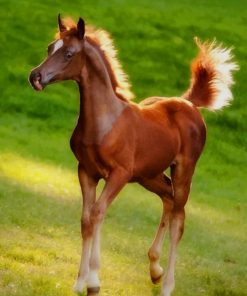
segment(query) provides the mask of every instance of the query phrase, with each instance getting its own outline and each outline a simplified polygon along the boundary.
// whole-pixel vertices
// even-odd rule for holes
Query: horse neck
[[[114,92],[110,78],[104,61],[98,49],[87,41],[85,41],[85,45],[86,63],[82,71],[81,79],[79,83],[80,95],[80,114],[78,123],[83,128],[83,141],[88,144],[99,144],[103,138],[111,129],[114,123],[126,107],[128,103],[119,99]]]

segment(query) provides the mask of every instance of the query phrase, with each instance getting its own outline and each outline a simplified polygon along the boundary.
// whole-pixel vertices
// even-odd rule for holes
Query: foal
[[[83,244],[78,278],[74,288],[76,292],[82,292],[86,286],[89,295],[98,294],[100,289],[98,274],[100,263],[100,229],[107,209],[122,188],[129,182],[137,182],[150,191],[155,193],[161,198],[163,205],[163,214],[154,240],[148,253],[150,261],[150,273],[152,281],[156,283],[163,279],[161,296],[169,296],[174,288],[174,270],[177,245],[183,234],[185,214],[184,208],[187,201],[195,166],[204,146],[206,137],[206,126],[197,107],[203,107],[215,110],[227,105],[231,99],[232,71],[237,69],[237,65],[233,63],[230,51],[209,43],[202,44],[196,39],[200,52],[192,65],[192,76],[190,88],[181,98],[166,98],[154,97],[146,99],[140,105],[129,101],[132,95],[125,75],[115,55],[115,51],[109,35],[105,31],[88,28],[85,33],[84,21],[80,18],[77,25],[70,20],[62,20],[58,16],[59,32],[56,40],[48,46],[48,58],[30,73],[30,82],[35,89],[41,91],[47,84],[70,79],[77,81],[80,93],[80,111],[77,125],[71,138],[71,148],[78,161],[78,172],[83,198],[81,229]],[[170,246],[168,266],[165,274],[159,263],[164,235],[167,228],[170,232]],[[102,177],[105,181],[105,187],[96,201],[96,187],[98,182]],[[168,168],[172,169],[170,178],[164,172]]]

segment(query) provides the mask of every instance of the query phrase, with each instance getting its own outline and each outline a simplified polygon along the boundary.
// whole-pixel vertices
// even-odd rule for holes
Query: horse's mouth
[[[33,81],[33,85],[34,89],[38,91],[42,91],[44,86],[42,84],[40,79],[36,79],[34,80]]]

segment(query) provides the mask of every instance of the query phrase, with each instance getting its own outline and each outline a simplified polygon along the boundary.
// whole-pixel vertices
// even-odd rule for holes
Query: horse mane
[[[98,29],[91,26],[87,25],[85,35],[88,42],[97,47],[106,65],[111,81],[115,93],[120,99],[125,100],[130,100],[134,98],[134,95],[131,90],[131,85],[129,81],[126,73],[125,73],[121,64],[117,57],[117,51],[114,45],[113,40],[109,33],[102,29]],[[62,21],[67,30],[63,32],[59,32],[56,34],[56,38],[62,38],[73,35],[77,32],[77,26],[75,22],[70,18],[64,18]]]

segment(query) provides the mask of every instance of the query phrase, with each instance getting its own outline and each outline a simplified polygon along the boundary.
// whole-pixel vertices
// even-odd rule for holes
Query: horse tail
[[[196,107],[204,107],[213,110],[221,109],[223,107],[229,105],[232,99],[231,87],[234,82],[232,76],[232,72],[238,70],[238,65],[233,61],[233,57],[231,53],[231,49],[224,48],[220,45],[217,45],[215,41],[211,43],[207,42],[201,43],[199,39],[195,37],[195,42],[199,49],[198,55],[192,63],[191,68],[192,75],[190,87],[182,96],[184,98],[190,100]]]

